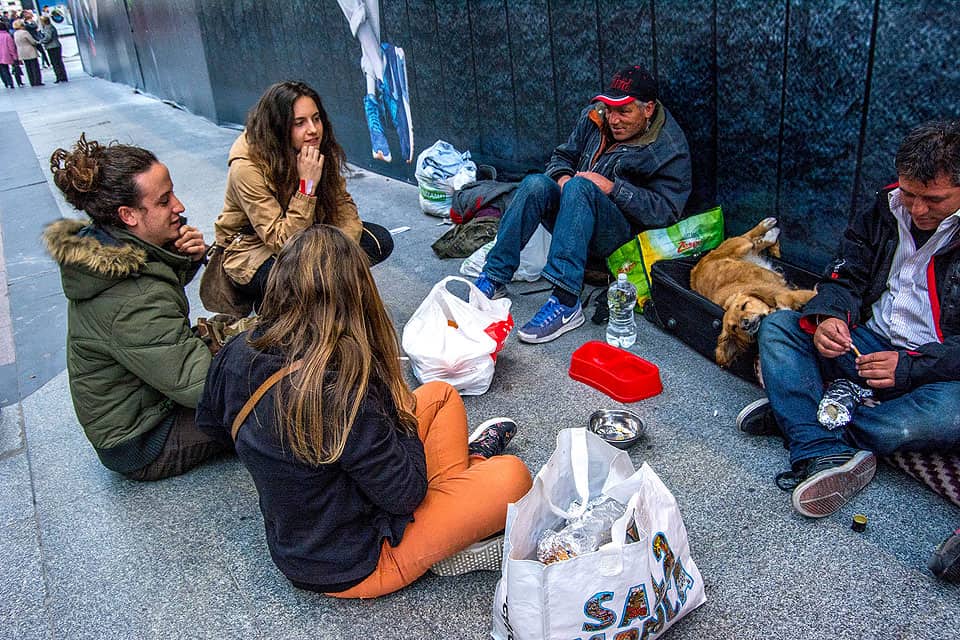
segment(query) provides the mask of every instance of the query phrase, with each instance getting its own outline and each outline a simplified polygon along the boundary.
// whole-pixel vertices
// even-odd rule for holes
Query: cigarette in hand
[[[855,345],[851,344],[851,349],[855,355],[858,358],[862,356],[861,352],[859,351]]]

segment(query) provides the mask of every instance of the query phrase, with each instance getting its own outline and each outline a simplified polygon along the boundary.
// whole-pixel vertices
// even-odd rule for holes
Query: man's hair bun
[[[99,162],[103,154],[103,147],[96,141],[88,142],[85,138],[85,134],[81,134],[72,151],[60,148],[53,152],[50,159],[50,167],[55,184],[63,193],[67,201],[78,209],[83,210],[90,197],[98,189],[101,170]]]

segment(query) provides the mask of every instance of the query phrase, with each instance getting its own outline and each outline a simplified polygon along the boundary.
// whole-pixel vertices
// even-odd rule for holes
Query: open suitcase
[[[723,309],[690,289],[690,274],[700,257],[686,257],[673,260],[660,260],[650,268],[651,298],[643,307],[643,316],[675,336],[702,355],[715,362],[714,353],[722,325]],[[770,260],[790,283],[800,288],[811,288],[818,280],[818,275],[776,259]],[[729,370],[736,375],[753,382],[757,382],[754,364],[757,352],[755,347],[735,362]]]
[[[700,257],[690,257],[656,262],[650,270],[651,298],[644,306],[644,316],[676,337],[713,362],[716,343],[721,331],[723,309],[690,289],[690,273]],[[960,453],[893,453],[885,459],[960,507]],[[773,263],[784,275],[788,282],[803,288],[812,288],[818,279],[814,273],[772,258]],[[754,364],[757,352],[755,348],[741,357],[729,370],[736,375],[752,382],[758,382]]]

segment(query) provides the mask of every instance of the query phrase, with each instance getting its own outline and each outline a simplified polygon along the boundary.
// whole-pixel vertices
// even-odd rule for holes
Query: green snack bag
[[[642,312],[643,305],[650,297],[650,287],[649,270],[654,263],[661,260],[701,254],[718,246],[724,240],[724,225],[721,205],[684,219],[669,227],[644,231],[611,254],[607,260],[608,267],[614,276],[620,273],[626,273],[629,280],[636,286],[638,294],[637,305]]]

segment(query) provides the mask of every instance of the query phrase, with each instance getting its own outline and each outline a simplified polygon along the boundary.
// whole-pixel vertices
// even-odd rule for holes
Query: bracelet
[[[304,195],[309,196],[313,195],[314,182],[311,180],[309,181],[301,179],[299,182],[299,192]]]

